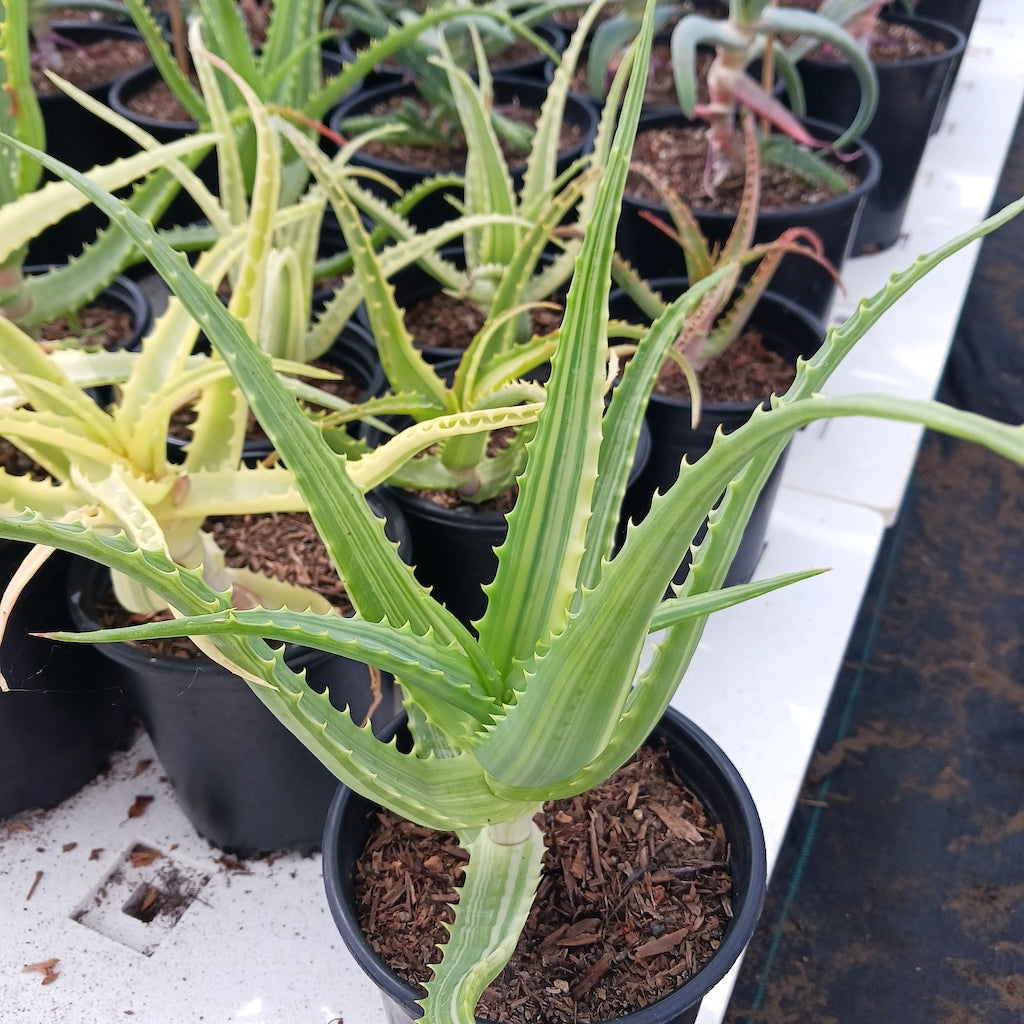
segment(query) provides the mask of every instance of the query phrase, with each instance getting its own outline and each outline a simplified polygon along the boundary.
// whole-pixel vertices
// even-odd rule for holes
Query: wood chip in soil
[[[666,755],[646,748],[607,782],[580,796],[547,804],[540,818],[548,847],[538,896],[511,963],[489,987],[476,1011],[480,1018],[514,1024],[584,1024],[615,1019],[663,997],[692,975],[718,949],[731,915],[727,844],[721,827],[711,822],[697,800],[666,768]],[[361,926],[379,954],[402,977],[419,984],[429,979],[437,945],[445,942],[444,920],[450,922],[466,857],[452,834],[433,832],[383,811],[358,862],[356,884]]]

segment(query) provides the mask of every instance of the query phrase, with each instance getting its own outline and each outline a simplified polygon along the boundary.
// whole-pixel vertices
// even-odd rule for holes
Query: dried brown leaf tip
[[[149,806],[154,800],[154,796],[140,795],[136,797],[134,802],[128,810],[127,815],[129,819],[141,817],[145,813]]]
[[[54,957],[47,960],[23,966],[22,973],[38,973],[43,975],[42,982],[43,985],[48,985],[56,981],[59,975],[55,968],[59,962],[59,958]]]

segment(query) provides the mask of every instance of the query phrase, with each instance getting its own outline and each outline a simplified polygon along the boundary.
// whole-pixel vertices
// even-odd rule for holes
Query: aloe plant
[[[708,123],[708,153],[703,186],[710,197],[725,180],[742,174],[743,143],[738,129],[740,109],[749,109],[782,135],[764,136],[763,159],[785,165],[813,180],[827,180],[840,192],[846,188],[840,176],[829,173],[823,161],[810,159],[806,150],[829,149],[837,153],[860,136],[871,121],[877,103],[878,89],[874,67],[859,44],[831,19],[813,11],[780,7],[770,0],[729,0],[729,16],[722,20],[693,12],[678,20],[671,32],[672,70],[682,112]],[[802,85],[792,58],[776,37],[800,35],[831,45],[849,61],[861,87],[861,103],[854,119],[837,140],[829,143],[816,139],[798,119],[803,107]],[[623,15],[600,26],[591,52],[590,89],[598,89],[605,69],[622,43],[635,33],[636,12],[629,4]],[[699,46],[714,46],[716,55],[707,73],[709,103],[699,104],[697,98],[697,54]],[[776,69],[785,86],[792,109],[784,105],[765,84],[752,78],[748,68],[758,57],[763,58],[764,76],[769,84]]]
[[[324,76],[320,45],[333,34],[321,27],[323,5],[317,0],[279,0],[270,6],[265,38],[258,50],[249,36],[242,15],[233,0],[197,0],[189,19],[200,24],[205,47],[228,65],[264,104],[288,111],[310,139],[331,107],[360,83],[381,61],[415,42],[419,35],[466,16],[466,7],[456,2],[440,4],[408,23],[397,24],[340,71]],[[193,120],[203,127],[210,122],[209,93],[198,88],[180,66],[172,48],[144,0],[125,0],[125,6],[146,42],[163,79]],[[243,116],[234,121],[243,155],[242,179],[251,185],[255,172],[255,139]],[[287,201],[296,201],[307,185],[308,172],[293,153],[286,155]],[[221,83],[228,110],[237,115],[245,108],[242,96],[230,80]]]
[[[427,1024],[471,1024],[478,995],[509,957],[537,889],[544,841],[534,816],[544,800],[578,793],[604,779],[644,741],[679,685],[709,613],[805,575],[720,590],[754,499],[792,432],[820,418],[863,415],[915,422],[975,441],[1024,465],[1024,430],[933,403],[875,394],[828,397],[821,392],[831,372],[881,315],[936,264],[1023,209],[1024,200],[916,262],[830,332],[821,351],[800,366],[793,387],[740,429],[718,437],[706,457],[680,468],[679,478],[612,556],[617,510],[652,382],[681,324],[729,271],[723,267],[669,306],[641,341],[605,411],[608,294],[616,218],[639,114],[651,31],[650,14],[642,25],[632,77],[568,296],[565,317],[534,439],[478,636],[474,637],[419,586],[361,496],[361,465],[332,450],[252,344],[244,324],[226,312],[185,262],[119,203],[74,172],[61,171],[150,252],[153,264],[212,339],[289,466],[358,610],[352,619],[297,612],[234,609],[228,593],[211,588],[196,570],[182,569],[155,544],[32,511],[0,520],[0,534],[66,549],[107,564],[160,594],[184,617],[181,621],[90,635],[88,640],[176,634],[207,635],[270,709],[341,779],[358,791],[425,826],[455,830],[470,854],[453,927],[422,1007]],[[409,754],[378,740],[289,671],[265,638],[295,640],[391,670],[402,681],[414,746]],[[711,510],[711,524],[675,597],[661,601],[680,556]],[[640,657],[655,630],[663,630],[644,669]]]
[[[585,224],[593,207],[599,168],[609,148],[614,121],[614,103],[606,109],[592,154],[560,172],[557,166],[559,132],[573,70],[588,29],[602,4],[597,3],[586,13],[550,84],[536,127],[522,180],[518,185],[510,172],[488,114],[491,81],[485,65],[477,83],[455,64],[445,47],[440,51],[468,143],[463,199],[456,203],[462,216],[433,231],[419,234],[402,215],[402,209],[417,202],[417,194],[408,195],[393,207],[379,202],[339,175],[337,166],[297,138],[293,140],[331,201],[354,261],[353,283],[365,303],[392,394],[359,407],[359,415],[405,414],[422,423],[441,415],[543,400],[543,387],[524,378],[551,357],[557,343],[557,333],[534,336],[529,313],[567,286],[581,242],[578,228],[562,229],[568,215]],[[414,260],[448,293],[477,306],[484,320],[450,381],[443,380],[414,345],[388,277]],[[400,469],[390,483],[414,489],[455,489],[466,502],[482,503],[511,488],[525,463],[530,426],[516,433],[498,454],[490,454],[485,433],[453,438]],[[359,214],[366,214],[398,242],[378,254]],[[441,244],[460,239],[466,263],[460,267],[440,252]],[[357,446],[340,434],[337,441],[354,454]],[[316,328],[335,322],[334,306]],[[334,302],[347,309],[340,294]]]
[[[683,18],[672,32],[673,69],[682,110],[708,121],[709,155],[704,187],[710,192],[738,167],[736,112],[741,105],[750,109],[795,141],[809,148],[822,148],[825,144],[814,138],[782,103],[748,74],[747,68],[755,56],[764,55],[766,68],[776,68],[783,80],[794,109],[799,112],[803,107],[802,90],[798,73],[775,40],[778,35],[799,33],[829,44],[846,57],[861,86],[861,104],[853,121],[829,148],[836,152],[860,136],[873,118],[879,89],[873,65],[857,42],[831,21],[812,11],[782,8],[766,0],[730,0],[728,19],[722,23],[697,14]],[[695,57],[700,44],[716,46],[716,56],[708,72],[709,104],[700,107],[696,102]],[[795,160],[791,147],[771,159]]]
[[[752,244],[760,205],[761,182],[759,148],[752,117],[748,114],[744,120],[746,144],[744,191],[728,237],[720,247],[708,242],[691,210],[667,184],[648,169],[638,166],[634,168],[654,189],[668,213],[671,224],[645,209],[640,214],[678,244],[681,264],[675,276],[684,276],[690,286],[704,280],[721,267],[731,268],[728,276],[707,293],[694,314],[688,319],[668,354],[686,378],[690,394],[693,426],[699,423],[702,408],[699,374],[714,359],[724,354],[744,331],[757,304],[762,299],[784,256],[792,254],[815,262],[839,281],[838,272],[824,256],[821,240],[807,228],[792,226],[771,242]],[[624,261],[616,257],[612,276],[645,316],[655,321],[669,304]],[[752,265],[754,269],[748,280],[739,286],[741,268]],[[664,276],[673,276],[669,267]]]
[[[514,308],[546,300],[567,285],[580,244],[580,233],[564,226],[567,216],[585,223],[593,204],[599,168],[607,151],[614,122],[604,117],[593,151],[559,171],[559,142],[573,75],[587,35],[605,2],[600,0],[588,7],[555,70],[531,136],[520,183],[515,181],[490,118],[494,103],[493,82],[486,64],[480,63],[477,81],[456,63],[449,48],[441,44],[438,65],[445,73],[467,149],[463,195],[455,204],[460,212],[470,218],[460,235],[466,265],[457,266],[436,253],[417,261],[449,293],[469,300],[492,322]],[[501,328],[498,352],[530,338],[525,312]],[[485,220],[490,214],[509,218],[499,223]]]
[[[289,472],[279,464],[244,467],[240,458],[249,408],[221,358],[193,354],[202,325],[174,298],[138,353],[61,349],[48,356],[15,323],[0,319],[0,400],[0,433],[48,472],[48,479],[8,478],[0,490],[6,509],[29,508],[124,528],[132,538],[158,538],[173,561],[183,565],[202,564],[209,579],[219,584],[243,585],[262,599],[325,607],[321,598],[227,567],[203,524],[208,516],[232,513],[304,510],[304,502]],[[224,198],[218,203],[194,176],[181,172],[184,183],[211,218],[218,240],[198,261],[195,273],[213,295],[225,279],[232,284],[228,312],[241,320],[259,348],[273,358],[276,369],[288,376],[290,389],[307,403],[355,418],[346,402],[297,377],[331,377],[305,365],[317,353],[308,348],[313,247],[325,200],[314,193],[295,205],[279,205],[282,175],[280,148],[267,112],[240,78],[235,81],[250,107],[258,159],[251,203],[238,176],[238,141],[229,133],[217,150],[226,163]],[[194,398],[196,417],[182,465],[169,461],[166,444],[175,411]],[[164,604],[120,574],[114,587],[121,602],[132,611],[153,611]],[[404,452],[397,464],[418,450],[400,442],[362,462],[366,488],[380,481],[395,452]],[[116,384],[119,398],[109,409],[99,409],[84,389],[103,384]],[[199,75],[207,84],[219,60],[206,52],[192,27]],[[192,142],[154,148],[150,159],[164,163]],[[214,126],[227,128],[228,114],[217,102],[212,104]],[[31,213],[38,209],[35,195],[19,201]],[[532,416],[516,411],[510,421],[518,425]],[[439,418],[437,437],[444,438],[445,422]],[[230,78],[234,72],[221,63],[219,69]]]

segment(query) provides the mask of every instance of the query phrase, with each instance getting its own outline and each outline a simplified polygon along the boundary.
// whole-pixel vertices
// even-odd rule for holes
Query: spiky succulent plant
[[[725,180],[743,174],[743,145],[739,127],[741,110],[749,110],[782,133],[768,145],[769,135],[763,139],[765,158],[789,165],[801,173],[829,180],[841,190],[842,181],[789,142],[817,151],[827,147],[837,151],[858,138],[871,121],[877,102],[877,82],[873,65],[857,42],[832,19],[810,10],[781,7],[770,0],[729,0],[728,16],[721,19],[701,13],[687,13],[671,29],[671,64],[681,109],[687,115],[707,123],[708,153],[703,185],[711,197]],[[816,139],[798,119],[803,107],[802,84],[792,58],[778,40],[798,36],[831,46],[848,60],[861,86],[861,103],[855,118],[838,139],[830,142]],[[599,90],[604,70],[622,45],[634,35],[639,4],[626,4],[622,14],[599,27],[591,53],[589,69],[591,92]],[[698,103],[698,48],[713,47],[716,53],[707,72],[708,103]],[[791,104],[787,106],[770,90],[774,71],[782,78]],[[751,75],[750,65],[762,58],[762,82]],[[849,4],[865,0],[837,0]]]
[[[1020,210],[1022,202],[914,264],[830,333],[821,351],[800,366],[793,387],[736,432],[718,437],[707,455],[688,465],[613,556],[617,515],[647,398],[665,353],[704,293],[727,273],[726,267],[670,305],[642,340],[605,410],[608,293],[616,219],[638,117],[652,31],[649,14],[641,30],[633,74],[567,299],[564,322],[498,569],[475,637],[418,585],[363,499],[356,464],[333,451],[250,341],[244,324],[226,312],[206,285],[140,221],[78,175],[69,174],[105,212],[149,250],[154,265],[211,338],[289,467],[359,612],[353,619],[265,609],[239,611],[196,572],[175,565],[158,545],[32,512],[0,521],[0,534],[64,548],[106,563],[160,593],[185,618],[168,626],[142,626],[134,635],[207,634],[268,707],[340,778],[360,792],[423,825],[454,830],[470,854],[454,925],[422,1007],[427,1024],[471,1024],[478,995],[508,959],[530,908],[541,868],[543,837],[533,817],[544,800],[582,792],[607,777],[643,742],[675,694],[709,613],[788,580],[720,589],[754,500],[793,431],[823,417],[864,415],[911,421],[977,441],[1024,464],[1024,430],[931,403],[879,395],[823,396],[821,387],[852,346],[893,303],[938,262]],[[377,739],[290,672],[265,637],[336,651],[394,672],[402,682],[414,746],[409,754]],[[710,514],[710,527],[676,596],[662,600],[683,552]],[[639,665],[651,632],[662,630],[646,668]],[[125,638],[120,630],[99,638]]]

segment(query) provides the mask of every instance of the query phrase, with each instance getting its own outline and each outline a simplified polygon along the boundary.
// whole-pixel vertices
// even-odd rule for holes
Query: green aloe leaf
[[[496,707],[453,643],[442,643],[429,634],[420,637],[407,628],[396,629],[385,623],[371,623],[356,617],[343,617],[335,613],[319,614],[313,611],[256,609],[249,611],[231,611],[80,633],[56,631],[47,634],[50,638],[68,642],[94,643],[142,640],[178,636],[244,636],[295,644],[363,662],[401,677],[403,684],[430,713],[453,718],[456,732],[468,737],[488,723]]]

